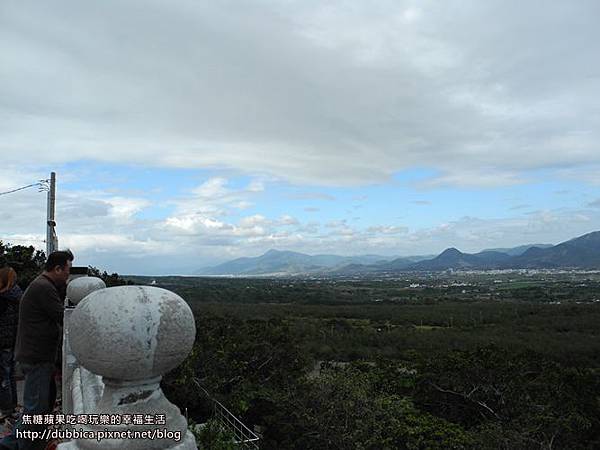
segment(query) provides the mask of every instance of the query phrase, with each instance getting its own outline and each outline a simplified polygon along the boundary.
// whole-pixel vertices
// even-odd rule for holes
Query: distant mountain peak
[[[581,243],[600,243],[600,231],[594,231],[572,239],[565,242],[562,244],[576,243],[580,244]]]
[[[453,247],[450,247],[443,251],[438,257],[456,256],[460,256],[464,254],[457,249]]]

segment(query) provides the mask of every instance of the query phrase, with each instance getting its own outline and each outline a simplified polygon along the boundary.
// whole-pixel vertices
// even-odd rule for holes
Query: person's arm
[[[61,325],[61,327],[63,323],[63,319],[64,307],[57,290],[52,286],[45,291],[40,293],[41,299],[40,304],[42,308],[48,317],[53,321]]]

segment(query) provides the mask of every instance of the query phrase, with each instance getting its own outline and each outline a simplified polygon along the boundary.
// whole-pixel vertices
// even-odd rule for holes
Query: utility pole
[[[46,256],[48,257],[50,253],[56,250],[58,246],[58,242],[55,230],[56,223],[55,220],[55,209],[56,187],[56,176],[55,172],[51,172],[50,185],[47,197],[47,224],[46,247]]]

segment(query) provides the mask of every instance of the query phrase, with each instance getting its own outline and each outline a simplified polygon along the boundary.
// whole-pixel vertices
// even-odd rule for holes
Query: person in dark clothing
[[[17,396],[16,383],[14,375],[15,366],[14,361],[14,349],[17,331],[19,308],[19,304],[22,294],[21,288],[17,285],[17,275],[13,268],[5,267],[0,270],[0,390],[0,421],[15,418],[16,414],[17,400]]]
[[[15,352],[15,358],[22,368],[25,378],[23,401],[23,415],[43,415],[52,413],[56,397],[56,388],[54,380],[55,363],[60,339],[64,308],[60,293],[67,282],[74,257],[71,252],[59,251],[50,254],[46,263],[44,272],[29,284],[21,300]],[[17,433],[25,431],[35,431],[42,432],[44,425],[25,425],[19,419],[10,434],[0,441],[0,449],[38,449],[44,447],[44,442],[17,437]]]

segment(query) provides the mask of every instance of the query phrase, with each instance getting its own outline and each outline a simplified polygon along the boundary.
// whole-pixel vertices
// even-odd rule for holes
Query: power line
[[[45,243],[46,241],[47,240],[37,239],[31,239],[11,238],[4,238],[0,237],[0,241],[5,243],[10,242],[16,241],[17,242],[38,242]]]
[[[0,195],[5,195],[33,187],[39,187],[38,192],[48,191],[49,189],[49,185],[48,187],[49,180],[47,179],[45,180],[39,180],[38,182],[24,186],[18,188],[3,192],[0,192]]]

